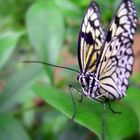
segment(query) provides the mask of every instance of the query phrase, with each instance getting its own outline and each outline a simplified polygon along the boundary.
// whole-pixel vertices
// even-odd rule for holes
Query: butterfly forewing
[[[88,8],[85,14],[85,16],[81,25],[80,34],[79,32],[78,47],[78,59],[81,72],[85,72],[87,71],[92,72],[94,71],[96,66],[95,64],[99,55],[100,55],[100,51],[104,41],[104,31],[101,25],[100,24],[100,20],[99,9],[98,5],[94,2],[91,2],[91,3]]]
[[[118,99],[122,98],[125,94],[128,84],[128,80],[132,72],[132,67],[134,62],[134,58],[132,49],[133,39],[136,29],[137,20],[136,11],[131,0],[122,0],[122,1],[109,27],[109,28],[104,45],[101,51],[101,56],[98,67],[98,71],[100,84],[100,90],[97,90],[96,94],[104,94],[100,91],[102,90],[107,92],[106,93],[104,97],[114,99]]]

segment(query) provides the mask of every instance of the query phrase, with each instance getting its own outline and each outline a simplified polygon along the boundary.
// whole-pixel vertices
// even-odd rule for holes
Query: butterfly
[[[23,61],[29,63],[39,63],[55,67],[62,68],[74,71],[79,73],[77,79],[82,87],[83,93],[80,95],[84,95],[89,98],[97,101],[102,102],[121,99],[126,95],[126,91],[128,87],[128,80],[132,73],[132,69],[134,61],[134,57],[132,47],[135,31],[136,33],[137,21],[137,14],[132,0],[122,0],[118,7],[114,16],[111,21],[107,32],[105,32],[103,27],[100,21],[100,12],[98,4],[92,0],[88,7],[83,20],[81,26],[78,39],[78,45],[77,49],[79,66],[80,68],[80,72],[71,68],[63,66],[55,65],[49,63],[38,61]],[[81,93],[82,92],[78,90],[71,85],[70,84],[69,89],[72,87]],[[72,98],[73,103],[76,113],[75,103],[73,97]],[[71,96],[72,95],[72,93],[70,89]]]
[[[91,99],[96,100],[101,102],[109,100],[115,100],[122,99],[126,95],[126,91],[128,87],[128,80],[132,73],[132,69],[134,61],[134,57],[132,47],[135,31],[136,33],[137,20],[137,16],[135,8],[132,0],[122,0],[112,20],[109,26],[106,34],[100,21],[100,12],[99,7],[95,1],[91,2],[86,12],[83,20],[81,26],[78,41],[78,46],[77,50],[78,54],[78,59],[80,70],[79,74],[78,74],[77,78],[83,90],[83,94]]]

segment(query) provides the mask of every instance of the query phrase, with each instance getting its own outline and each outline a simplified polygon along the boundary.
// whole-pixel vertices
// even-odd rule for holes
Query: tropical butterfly
[[[97,101],[104,102],[108,100],[117,100],[122,98],[126,95],[126,91],[128,87],[128,80],[131,74],[134,61],[134,57],[133,52],[131,47],[133,43],[133,40],[136,29],[137,23],[137,17],[135,8],[133,4],[132,0],[122,0],[109,26],[107,33],[105,33],[103,28],[100,22],[100,15],[99,8],[96,2],[94,1],[91,2],[85,14],[81,27],[78,40],[78,59],[80,70],[80,74],[76,77],[81,85],[84,95],[92,99]]]
[[[136,31],[137,21],[137,16],[135,8],[133,4],[132,0],[122,0],[109,26],[107,33],[105,33],[103,28],[100,22],[100,13],[99,8],[96,2],[92,1],[88,7],[81,25],[78,41],[78,59],[80,70],[80,72],[71,68],[67,67],[50,64],[45,62],[37,61],[23,61],[26,62],[30,62],[39,63],[51,66],[68,69],[79,73],[77,79],[82,87],[83,93],[80,95],[85,95],[91,99],[96,100],[100,102],[104,102],[112,100],[117,100],[122,98],[126,95],[126,91],[128,87],[128,80],[132,73],[132,69],[134,61],[134,57],[133,52],[131,47],[132,47],[134,35]],[[74,106],[74,110],[73,119],[76,111],[74,100],[72,96]],[[78,91],[81,93],[81,91],[77,90]],[[71,96],[72,94],[70,90]],[[71,87],[73,86],[68,86]]]
[[[122,98],[126,95],[126,91],[128,87],[128,81],[131,74],[134,61],[134,57],[132,49],[133,40],[136,29],[137,23],[137,17],[135,8],[131,0],[122,0],[109,26],[107,33],[105,33],[103,28],[100,22],[100,15],[99,8],[96,2],[94,1],[91,2],[85,14],[81,27],[78,40],[78,59],[80,70],[80,72],[76,70],[67,67],[59,66],[43,62],[37,61],[24,61],[27,62],[34,62],[56,67],[68,69],[79,73],[77,78],[84,92],[80,95],[84,95],[91,99],[96,100],[100,102],[104,102],[112,100],[117,100]],[[71,97],[73,102],[74,108],[74,113],[72,119],[76,118],[75,117],[76,109],[74,100],[72,95]],[[103,130],[102,138],[104,139],[104,117],[102,126]],[[81,93],[78,89],[77,91]],[[72,94],[70,89],[71,96]],[[73,86],[68,86],[71,87]]]

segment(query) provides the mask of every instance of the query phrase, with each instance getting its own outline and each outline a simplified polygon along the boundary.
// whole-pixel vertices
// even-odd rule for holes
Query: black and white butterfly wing
[[[87,10],[85,16],[81,25],[81,27],[78,40],[78,60],[81,72],[85,72],[87,71],[92,72],[94,71],[96,66],[95,64],[100,53],[101,48],[103,44],[105,35],[104,36],[104,31],[101,25],[100,24],[100,20],[99,9],[98,5],[94,2],[92,1]]]
[[[107,98],[115,100],[116,99],[121,99],[125,94],[126,90],[128,86],[128,80],[132,72],[132,67],[134,62],[134,58],[132,48],[133,40],[136,29],[137,22],[137,18],[136,11],[133,4],[131,0],[122,0],[122,1],[109,27],[109,28],[104,45],[104,46],[101,51],[101,58],[98,67],[98,71],[100,84],[100,88],[97,92],[96,94],[99,95],[104,94],[104,97]]]

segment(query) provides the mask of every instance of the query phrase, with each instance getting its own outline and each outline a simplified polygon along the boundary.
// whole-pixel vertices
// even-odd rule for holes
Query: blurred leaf
[[[14,104],[12,99],[18,94],[22,93],[23,89],[27,88],[33,84],[31,83],[34,83],[39,77],[41,73],[42,69],[42,68],[37,65],[30,65],[21,70],[17,72],[8,79],[6,86],[5,86],[3,91],[0,95],[0,112],[6,112],[10,110],[15,104]]]
[[[67,0],[60,0],[62,1],[58,0],[55,0],[55,3],[58,8],[61,9],[62,12],[66,18],[73,17],[79,18],[78,17],[81,13],[81,11],[79,7],[77,7],[79,6],[69,0],[65,1]]]
[[[131,107],[133,107],[133,108],[135,111],[139,119],[139,126],[140,124],[140,88],[137,88],[132,86],[128,88],[127,96],[126,96],[124,100],[128,102]],[[139,130],[140,132],[140,127]]]
[[[28,10],[26,19],[27,27],[27,28],[29,35],[30,40],[37,54],[42,61],[49,62],[55,64],[56,64],[60,50],[63,44],[64,34],[64,22],[62,14],[52,3],[51,7],[47,2],[43,1],[41,1],[36,3]],[[47,67],[46,71],[48,72],[51,77],[52,75],[50,71],[50,68]]]
[[[94,137],[97,135],[93,136],[92,135],[92,134],[88,129],[77,124],[71,121],[70,120],[66,126],[65,130],[65,134],[64,132],[62,136],[61,135],[61,140],[87,140],[88,137],[90,140],[98,140],[98,139]]]
[[[9,23],[9,26],[13,28],[16,28],[17,30],[18,27],[22,28],[20,27],[25,25],[24,24],[25,14],[30,5],[35,1],[33,0],[12,0],[14,1],[8,0],[0,0],[0,8],[1,6],[0,18],[1,16],[3,20],[5,18],[9,18],[11,19]]]
[[[58,140],[58,138],[61,134],[61,133],[65,128],[66,123],[68,119],[67,118],[67,117],[63,115],[58,112],[54,111],[53,112],[51,111],[52,112],[47,112],[46,116],[45,114],[43,118],[41,127],[39,128],[39,132],[40,131],[42,135],[44,140],[47,139],[52,140],[56,140],[56,139]]]
[[[132,109],[126,104],[122,102],[116,102],[111,104],[113,109],[123,112],[122,113],[121,115],[117,114],[113,114],[109,109],[106,109],[106,122],[105,129],[106,139],[117,140],[119,140],[128,136],[130,136],[134,134],[138,131],[138,119],[136,115]],[[77,104],[77,111],[75,121],[82,125],[86,127],[97,134],[100,138],[101,136],[102,117],[103,113],[103,106],[100,104],[85,98],[83,102],[81,104],[76,102]],[[44,99],[44,100],[57,109],[62,112],[66,115],[71,118],[73,113],[73,106],[69,96],[65,93],[57,89],[50,87],[46,85],[35,85],[33,89],[37,95]],[[73,96],[77,96],[77,93],[76,95]]]
[[[136,84],[140,83],[140,73],[138,73],[134,75],[131,77],[131,79],[130,83],[134,84],[134,83]]]
[[[7,62],[15,48],[17,43],[19,40],[19,39],[24,32],[15,32],[9,31],[11,32],[7,32],[1,35],[0,38],[0,68]]]
[[[58,134],[59,132],[64,126],[67,121],[67,118],[63,115],[57,112],[51,112],[51,113],[47,115],[47,117],[43,119],[43,121],[44,123],[42,124],[47,123],[46,128],[45,125],[43,125],[45,129],[49,131],[54,133],[56,136],[57,132]],[[48,132],[46,131],[45,131],[43,132]]]
[[[81,6],[86,6],[87,8],[88,4],[89,6],[90,0],[81,0],[80,3]]]
[[[24,126],[26,126],[26,128],[30,128],[30,130],[33,125],[35,120],[35,111],[37,111],[33,108],[36,106],[34,102],[33,101],[35,100],[31,99],[30,100],[23,103],[23,105],[22,109],[27,111],[23,113],[23,115],[22,119],[24,123]],[[29,93],[28,91],[27,93]],[[24,94],[26,94],[25,92]]]
[[[134,2],[135,4],[138,16],[139,19],[140,17],[140,7],[139,9],[140,5],[140,1],[139,0],[135,0]]]
[[[0,140],[29,140],[29,138],[27,134],[20,123],[15,119],[12,117],[7,115],[1,114],[0,115]]]

